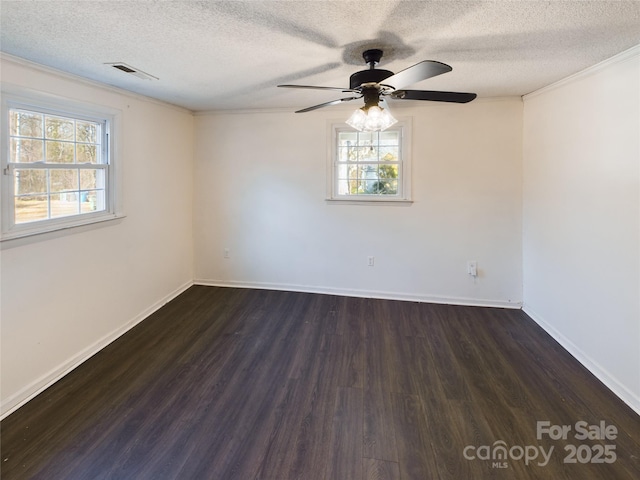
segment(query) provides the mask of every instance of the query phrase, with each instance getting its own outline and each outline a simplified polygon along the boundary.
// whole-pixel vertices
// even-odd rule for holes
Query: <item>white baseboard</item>
[[[76,368],[91,357],[141,322],[157,310],[192,286],[194,282],[188,281],[137,315],[127,323],[104,336],[75,355],[9,397],[2,402],[0,420],[6,417]]]
[[[610,389],[615,394],[640,415],[640,398],[628,389],[612,375],[566,337],[549,324],[529,307],[519,302],[458,297],[410,294],[395,292],[385,292],[354,289],[346,289],[260,282],[247,282],[198,279],[193,282],[187,282],[149,307],[121,327],[109,333],[68,360],[50,371],[3,401],[0,420],[9,415],[128,331],[193,285],[279,290],[358,297],[457,305],[521,309],[528,315],[566,350]]]
[[[640,415],[640,398],[619,381],[616,377],[609,372],[576,345],[569,339],[547,322],[538,314],[525,304],[522,309],[531,318],[577,360],[595,376],[617,396],[631,408]]]
[[[311,286],[291,284],[283,284],[264,282],[229,281],[206,279],[195,279],[194,285],[273,290],[348,296],[353,297],[408,301],[416,302],[471,306],[476,306],[521,309],[523,303],[504,300],[485,299],[443,296],[423,294],[414,294],[398,292],[390,292],[317,286]]]

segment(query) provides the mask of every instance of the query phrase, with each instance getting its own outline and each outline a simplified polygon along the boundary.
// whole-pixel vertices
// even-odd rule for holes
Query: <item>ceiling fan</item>
[[[328,106],[363,98],[366,105],[360,109],[360,116],[370,114],[378,116],[382,110],[378,105],[387,96],[393,99],[408,100],[421,100],[441,102],[467,103],[475,99],[477,95],[472,93],[420,90],[407,90],[403,88],[424,80],[451,71],[453,67],[440,62],[429,60],[422,61],[395,74],[388,70],[374,68],[382,59],[383,51],[379,49],[370,49],[363,52],[364,61],[369,65],[369,69],[356,72],[350,76],[349,88],[300,85],[278,85],[278,87],[287,88],[333,90],[354,94],[352,96],[338,99],[309,107],[297,111],[294,113],[302,113]],[[374,130],[363,128],[369,132]],[[374,129],[379,130],[387,127]],[[357,125],[352,125],[359,129]]]

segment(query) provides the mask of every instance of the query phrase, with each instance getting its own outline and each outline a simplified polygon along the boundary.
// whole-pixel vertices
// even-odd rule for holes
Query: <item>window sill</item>
[[[330,204],[353,205],[351,204],[362,205],[372,205],[395,206],[410,206],[413,202],[412,200],[402,199],[369,198],[365,199],[361,198],[326,198],[325,201]]]
[[[76,221],[72,223],[51,224],[37,229],[27,229],[7,232],[2,234],[0,238],[0,243],[9,242],[13,240],[16,240],[68,230],[84,227],[125,218],[126,214],[111,214],[107,215],[103,215]]]

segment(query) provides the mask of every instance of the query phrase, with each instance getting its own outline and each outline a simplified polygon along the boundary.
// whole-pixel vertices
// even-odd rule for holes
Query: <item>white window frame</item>
[[[357,131],[345,123],[333,121],[328,122],[328,128],[327,143],[328,147],[327,158],[327,194],[326,201],[335,203],[373,205],[412,204],[411,189],[411,141],[412,125],[411,118],[401,118],[396,124],[386,130],[388,131],[399,130],[401,134],[400,147],[400,155],[398,173],[398,191],[397,195],[381,194],[353,195],[339,195],[338,190],[338,133],[342,131]]]
[[[2,116],[0,138],[1,160],[0,169],[0,197],[2,201],[1,241],[9,240],[107,221],[124,217],[122,210],[121,183],[117,142],[121,120],[121,111],[114,109],[22,88],[3,85],[0,111]],[[102,145],[105,162],[101,164],[74,164],[72,168],[99,168],[105,171],[105,210],[15,224],[15,195],[14,164],[10,164],[9,139],[9,109],[19,109],[102,123],[104,127]],[[46,169],[69,168],[70,164],[52,164],[39,162],[32,167]]]

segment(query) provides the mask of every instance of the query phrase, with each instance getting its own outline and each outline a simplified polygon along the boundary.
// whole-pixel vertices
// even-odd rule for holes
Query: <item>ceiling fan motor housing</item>
[[[350,89],[358,89],[362,85],[368,83],[380,83],[385,79],[393,75],[393,72],[387,70],[381,69],[370,69],[361,71],[355,73],[350,76]]]

